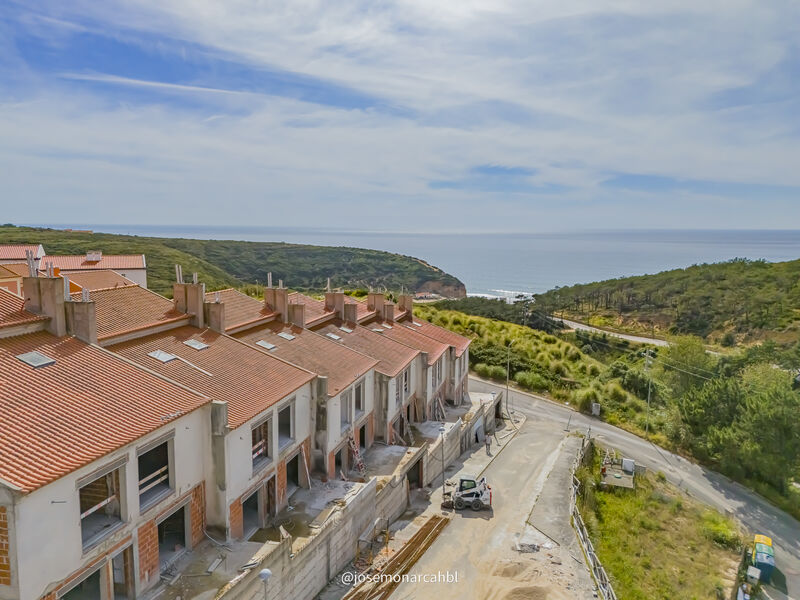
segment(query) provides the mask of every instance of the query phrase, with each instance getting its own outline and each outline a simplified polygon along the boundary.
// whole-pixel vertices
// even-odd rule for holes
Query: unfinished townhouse
[[[312,412],[314,435],[311,449],[313,470],[323,474],[324,479],[335,479],[355,467],[363,469],[362,456],[373,443],[375,423],[374,419],[375,359],[337,344],[334,337],[320,335],[304,328],[306,304],[269,298],[284,310],[277,312],[265,303],[234,290],[206,294],[206,299],[221,307],[217,311],[226,331],[233,331],[234,337],[317,374],[317,402]],[[228,322],[228,309],[235,315],[233,323]],[[283,287],[277,294],[289,294]],[[265,314],[269,315],[266,323],[262,318]]]
[[[295,488],[310,486],[311,412],[314,374],[205,325],[207,313],[213,322],[215,306],[205,302],[203,284],[174,284],[174,302],[138,286],[97,290],[89,296],[94,307],[98,343],[119,355],[176,382],[211,398],[210,435],[207,441],[210,451],[207,475],[206,518],[209,526],[224,532],[226,539],[242,539],[265,525],[287,502]],[[80,306],[82,295],[75,294],[71,305]]]
[[[134,598],[157,583],[164,564],[201,542],[205,525],[204,453],[210,433],[210,400],[203,395],[169,381],[106,350],[66,335],[70,317],[65,310],[64,281],[60,278],[28,278],[24,280],[25,300],[0,289],[0,382],[0,410],[5,417],[0,438],[0,598],[7,600],[102,599]]]

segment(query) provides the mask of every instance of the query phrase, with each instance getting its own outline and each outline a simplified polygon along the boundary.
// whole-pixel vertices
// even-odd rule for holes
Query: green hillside
[[[709,341],[726,345],[765,339],[772,339],[779,342],[794,342],[800,338],[800,260],[772,263],[742,259],[736,259],[728,262],[696,265],[655,274],[623,278],[557,288],[537,296],[536,303],[538,309],[589,322],[599,326],[614,327],[631,331],[697,335]]]
[[[278,243],[161,238],[97,233],[68,232],[61,230],[2,225],[0,229],[0,244],[17,243],[42,243],[49,254],[82,254],[91,249],[101,250],[108,254],[145,254],[148,267],[148,286],[159,293],[171,293],[175,264],[181,264],[186,276],[195,271],[210,289],[267,282],[267,272],[272,272],[275,283],[281,278],[292,289],[308,290],[323,289],[329,276],[334,286],[351,288],[381,286],[398,291],[402,286],[411,291],[431,291],[447,296],[459,297],[465,295],[465,287],[458,279],[416,258],[373,250]]]

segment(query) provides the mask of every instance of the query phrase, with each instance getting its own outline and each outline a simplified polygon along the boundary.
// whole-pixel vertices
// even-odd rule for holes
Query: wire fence
[[[573,464],[572,471],[572,483],[570,501],[573,525],[597,587],[599,596],[604,600],[617,600],[617,596],[603,566],[595,552],[577,505],[577,497],[579,492],[580,482],[575,476],[577,470],[583,462],[586,450],[592,446],[591,441],[584,438],[581,448]]]

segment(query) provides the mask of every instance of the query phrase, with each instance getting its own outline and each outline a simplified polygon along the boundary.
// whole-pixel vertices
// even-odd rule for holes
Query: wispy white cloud
[[[99,222],[173,219],[234,224],[278,218],[289,224],[382,226],[413,208],[430,218],[430,226],[517,228],[527,220],[534,229],[569,220],[577,226],[612,226],[618,224],[718,226],[783,225],[788,214],[800,217],[800,203],[787,201],[785,190],[800,185],[796,163],[800,134],[792,116],[800,107],[800,91],[784,80],[800,78],[793,33],[800,16],[796,3],[735,1],[642,3],[623,1],[560,3],[515,0],[370,3],[357,1],[285,3],[197,0],[63,3],[44,0],[36,13],[20,7],[7,68],[30,73],[0,110],[0,194],[15,201],[7,220],[32,221],[26,198],[39,198],[77,213],[70,219]],[[650,181],[702,181],[708,186],[612,187],[602,184],[618,173],[656,177]],[[490,177],[470,170],[483,165],[510,165],[534,174]],[[781,94],[766,96],[741,92],[766,81]],[[108,39],[103,61],[86,39]],[[62,55],[58,61],[47,52],[49,27]]]

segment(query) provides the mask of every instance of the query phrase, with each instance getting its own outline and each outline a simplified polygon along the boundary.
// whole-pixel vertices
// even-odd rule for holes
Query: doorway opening
[[[262,526],[262,520],[260,511],[259,490],[257,490],[242,502],[242,511],[243,523],[244,539],[248,539],[252,534]]]
[[[158,541],[159,559],[160,567],[163,572],[166,569],[186,551],[187,545],[187,528],[186,508],[184,507],[179,509],[158,524]]]
[[[287,486],[287,497],[291,496],[300,486],[300,467],[299,463],[300,455],[298,452],[293,458],[288,461],[286,466]]]
[[[135,598],[133,563],[133,552],[130,546],[112,558],[113,586],[113,594],[114,600],[124,600]]]
[[[359,432],[359,447],[362,452],[367,449],[366,443],[367,432],[367,428],[366,423],[360,427]]]
[[[61,597],[64,600],[93,600],[101,597],[101,570],[97,570],[92,574],[78,584],[71,590]]]

